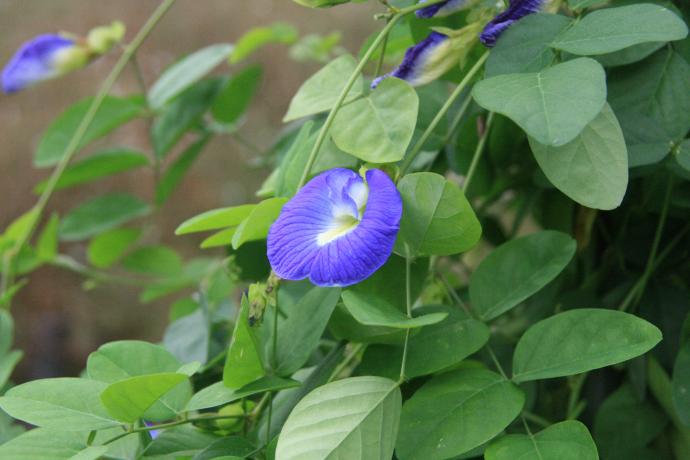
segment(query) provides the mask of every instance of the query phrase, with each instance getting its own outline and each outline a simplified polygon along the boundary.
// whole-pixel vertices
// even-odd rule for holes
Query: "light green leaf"
[[[257,27],[250,30],[237,40],[235,47],[230,55],[229,60],[231,64],[235,64],[247,58],[257,50],[265,45],[274,43],[291,44],[297,41],[298,37],[298,32],[296,28],[290,24],[278,22],[265,27]]]
[[[253,97],[260,82],[263,72],[261,66],[255,65],[244,69],[229,79],[225,85],[218,94],[211,108],[211,112],[215,120],[224,124],[233,124],[239,121],[248,108]],[[239,50],[236,46],[235,51]]]
[[[109,448],[108,446],[90,446],[81,451],[75,455],[69,458],[69,460],[99,460],[108,452]]]
[[[306,281],[282,283],[278,291],[278,303],[280,311],[278,317],[278,332],[274,372],[279,375],[290,375],[302,367],[318,346],[329,319],[340,297],[340,288],[331,288],[317,287]],[[272,343],[274,314],[265,314],[262,329],[262,335],[265,346],[265,356],[272,356],[273,352]]]
[[[233,249],[237,249],[243,244],[247,242],[265,239],[268,234],[269,228],[277,218],[283,206],[288,200],[285,198],[271,198],[261,202],[253,208],[249,214],[239,225],[233,235],[232,244]]]
[[[606,82],[604,70],[598,62],[588,58],[580,58],[550,67],[538,73],[500,75],[481,81],[474,87],[473,95],[477,103],[487,110],[500,113],[510,118],[540,143],[555,146],[564,145],[573,140],[601,111],[606,101]]]
[[[679,351],[675,361],[673,372],[673,404],[680,419],[685,425],[690,426],[690,342],[686,342]]]
[[[493,319],[511,309],[541,289],[554,279],[569,263],[575,254],[576,242],[568,235],[554,231],[542,231],[531,235],[509,241],[498,247],[485,258],[473,273],[470,280],[469,293],[473,308],[482,320],[487,321]]]
[[[352,102],[342,107],[335,117],[331,130],[332,139],[338,148],[360,159],[374,163],[388,163],[398,161],[402,159],[414,133],[418,115],[419,99],[413,88],[405,81],[395,78],[387,78],[366,97]]]
[[[202,241],[200,248],[204,249],[223,246],[231,246],[234,235],[237,230],[237,227],[233,227],[228,229],[222,230],[210,236]]]
[[[609,210],[618,207],[622,201],[627,189],[628,179],[628,153],[621,128],[611,108],[606,104],[600,114],[586,126],[576,138],[567,144],[557,147],[544,145],[530,137],[529,142],[535,157],[545,175],[561,191],[575,201],[590,208]]]
[[[257,206],[252,204],[237,206],[212,210],[203,213],[188,219],[178,226],[174,234],[179,235],[212,230],[216,230],[228,227],[238,226],[250,213]]]
[[[198,306],[196,302],[192,301],[192,304],[195,310],[191,313],[183,316],[178,316],[168,327],[165,332],[163,340],[165,348],[180,360],[184,362],[196,361],[204,364],[207,363],[209,355],[209,347],[211,340],[211,324],[205,309]]]
[[[150,213],[150,206],[138,198],[127,193],[113,192],[90,200],[73,209],[64,216],[59,228],[60,238],[66,241],[79,241],[104,232],[136,218]]]
[[[133,423],[144,416],[145,412],[164,395],[177,386],[188,379],[187,375],[175,373],[161,373],[155,374],[142,375],[118,381],[109,385],[101,394],[101,400],[111,416],[124,422]]]
[[[149,162],[148,158],[143,154],[129,149],[119,148],[103,151],[89,156],[80,161],[74,163],[65,170],[58,181],[55,189],[59,190],[94,181],[98,179],[147,165]],[[48,180],[43,180],[34,189],[34,193],[41,193],[45,190]]]
[[[297,404],[288,418],[279,437],[276,453],[276,460],[344,458],[354,458],[370,460],[391,460],[399,422],[401,402],[401,395],[397,384],[390,380],[377,377],[353,377],[330,383],[318,388],[310,393]]]
[[[490,444],[484,455],[485,460],[513,460],[517,459],[526,460],[599,460],[597,448],[586,426],[575,420],[569,420],[552,425],[533,435],[514,434],[505,436]]]
[[[536,323],[527,330],[518,343],[513,357],[513,381],[521,382],[572,375],[623,362],[643,354],[655,346],[662,338],[661,332],[652,324],[635,316],[614,310],[584,308],[563,312]]]
[[[87,251],[87,257],[90,263],[96,267],[101,268],[106,268],[112,265],[120,259],[126,251],[141,235],[141,230],[130,228],[120,228],[111,230],[96,236],[89,243]]]
[[[332,61],[304,82],[292,100],[283,121],[287,122],[311,115],[326,111],[332,108],[346,84],[349,77],[355,70],[357,63],[351,55],[343,55]],[[363,78],[359,76],[344,102],[352,101],[361,95],[363,91]]]
[[[499,375],[484,369],[462,369],[434,377],[420,388],[403,406],[400,429],[396,446],[396,455],[402,460],[440,460],[455,457],[487,442],[507,427],[518,415],[522,409],[525,398],[523,392],[511,382]]]
[[[58,251],[58,234],[59,218],[57,214],[53,214],[43,228],[38,238],[36,245],[36,256],[43,261],[50,261],[54,259]]]
[[[405,329],[416,328],[437,323],[446,318],[447,313],[435,313],[409,318],[384,300],[363,295],[354,290],[347,290],[342,293],[342,297],[345,307],[356,320],[362,324],[369,326],[378,326]]]
[[[421,328],[409,337],[408,351],[405,374],[407,378],[412,378],[430,374],[450,368],[481,349],[488,341],[490,333],[488,327],[483,323],[470,317],[458,308],[439,306],[425,306],[414,310],[415,313],[422,314],[443,313],[449,316],[439,323]],[[377,375],[397,379],[403,352],[402,347],[386,345],[372,345],[367,348],[358,371],[363,373]]]
[[[525,17],[509,27],[501,36],[496,45],[491,52],[485,66],[485,74],[487,78],[499,75],[532,72],[538,72],[552,64],[555,54],[548,45],[565,27],[571,23],[571,19],[563,15],[549,14],[533,14]]]
[[[595,59],[601,64],[606,67],[611,67],[627,65],[637,62],[649,56],[665,45],[663,42],[650,42],[636,45],[611,53],[595,56]]]
[[[215,44],[199,50],[187,56],[171,66],[163,73],[150,89],[148,97],[149,103],[152,108],[157,110],[163,107],[167,102],[199,80],[227,58],[233,50],[233,46],[229,44]]]
[[[108,386],[104,383],[92,380],[73,378],[52,378],[32,381],[12,388],[0,399],[0,408],[13,417],[36,426],[67,431],[85,431],[102,429],[120,425],[108,413],[100,400],[100,393]]]
[[[81,432],[65,431],[58,429],[37,428],[30,430],[11,440],[0,445],[0,458],[15,460],[74,460],[74,456],[79,455],[83,450],[88,448],[87,443],[87,435]]]
[[[256,394],[298,387],[302,384],[292,379],[285,379],[274,376],[265,376],[236,390],[232,390],[225,386],[223,382],[217,382],[201,390],[194,395],[187,405],[186,410],[190,411],[211,408],[227,404]]]
[[[156,118],[151,131],[151,138],[157,157],[162,159],[167,156],[184,134],[198,125],[204,114],[212,105],[223,84],[223,79],[202,80],[188,89],[166,107],[160,116]]]
[[[38,167],[50,167],[58,163],[64,154],[67,147],[92,103],[92,98],[87,98],[71,106],[58,117],[48,128],[43,135],[34,156],[34,164]],[[93,141],[103,136],[141,114],[143,110],[143,105],[141,99],[131,98],[124,99],[107,95],[85,133],[79,146],[81,148]]]
[[[439,174],[423,172],[405,175],[398,183],[398,188],[402,197],[404,212],[401,221],[399,234],[395,247],[395,252],[401,255],[419,256],[426,255],[450,255],[468,250],[478,242],[481,235],[481,227],[469,203],[460,189]]]
[[[87,363],[87,373],[89,378],[110,384],[128,379],[132,377],[163,373],[175,373],[180,368],[181,364],[171,353],[161,346],[141,341],[118,341],[104,344],[95,352],[90,354]],[[152,421],[165,421],[171,419],[185,407],[192,394],[191,384],[180,385],[164,396],[146,412],[145,419]]]
[[[243,296],[239,313],[237,317],[231,341],[229,347],[223,373],[223,381],[226,387],[233,389],[238,389],[264,376],[265,374],[259,343],[256,332],[249,324],[249,301],[246,296]]]
[[[156,246],[148,246],[142,247],[131,253],[124,258],[122,262],[123,267],[129,271],[152,275],[158,275],[162,276],[178,274],[182,269],[182,262],[181,258],[172,248],[162,245]]]
[[[155,203],[160,206],[165,203],[175,190],[183,179],[185,175],[210,139],[210,136],[204,135],[199,139],[184,150],[180,155],[169,167],[160,179],[156,186],[155,195]]]
[[[649,42],[664,42],[684,39],[688,33],[688,29],[683,20],[671,11],[661,6],[652,4],[636,4],[614,8],[608,8],[592,12],[559,35],[552,44],[554,48],[578,55],[599,55],[614,52],[637,44]]]

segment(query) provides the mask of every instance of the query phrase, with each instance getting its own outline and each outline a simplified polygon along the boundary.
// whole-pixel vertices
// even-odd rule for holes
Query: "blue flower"
[[[445,0],[445,1],[426,7],[416,11],[416,15],[421,18],[444,17],[459,11],[468,4],[472,0]],[[429,0],[421,0],[417,3],[425,3]]]
[[[375,79],[370,87],[375,88],[384,78],[395,77],[406,81],[412,86],[419,86],[430,82],[438,78],[459,62],[460,54],[454,48],[451,40],[448,36],[438,32],[432,32],[427,38],[407,50],[402,63],[393,72]]]
[[[88,50],[76,44],[75,40],[59,35],[48,34],[38,36],[22,45],[4,68],[2,74],[2,88],[5,93],[14,93],[43,80],[54,78],[77,68],[83,67],[88,61]]]
[[[480,36],[482,43],[488,47],[493,47],[502,33],[515,22],[527,15],[538,12],[542,6],[545,0],[512,0],[508,8],[503,12],[499,14],[486,25]]]
[[[402,211],[402,201],[395,185],[383,171],[375,169],[367,171],[365,179],[349,169],[335,168],[318,175],[303,187],[284,207],[269,232],[267,240],[268,258],[275,273],[282,278],[290,280],[300,280],[308,277],[313,284],[320,286],[348,286],[359,282],[370,276],[384,264],[391,254],[399,228]]]

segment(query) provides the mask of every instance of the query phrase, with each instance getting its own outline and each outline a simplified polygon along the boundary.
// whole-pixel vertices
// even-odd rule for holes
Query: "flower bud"
[[[94,28],[89,32],[86,40],[88,48],[94,53],[99,55],[107,53],[112,47],[121,42],[124,37],[126,29],[123,23],[119,21],[115,21],[111,24],[106,26],[101,26]]]

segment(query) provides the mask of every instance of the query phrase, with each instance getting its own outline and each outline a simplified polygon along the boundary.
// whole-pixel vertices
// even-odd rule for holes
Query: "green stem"
[[[509,380],[508,376],[507,375],[501,365],[493,349],[490,344],[487,343],[486,347],[489,354],[493,362],[497,369],[503,377],[507,380]]]
[[[349,354],[345,358],[332,373],[327,382],[327,383],[333,381],[337,376],[341,374],[344,369],[353,361],[358,354],[365,346],[364,344],[355,344],[352,348]]]
[[[328,115],[320,131],[316,141],[310,153],[303,173],[298,186],[298,189],[304,185],[318,156],[320,150],[327,137],[336,115],[342,106],[347,96],[357,80],[364,67],[371,58],[374,52],[384,40],[392,29],[402,17],[413,12],[440,2],[445,0],[430,0],[429,2],[413,5],[409,7],[400,9],[396,13],[389,16],[389,21],[373,41],[349,78]]]
[[[384,37],[381,46],[380,54],[378,62],[375,70],[374,77],[378,77],[381,73],[383,66],[384,63],[386,50],[388,42],[389,33],[387,33]]]
[[[57,267],[68,270],[95,281],[117,285],[132,286],[147,286],[151,283],[151,279],[140,279],[117,275],[97,270],[82,264],[68,256],[59,254],[47,264]]]
[[[481,69],[490,52],[485,52],[477,61],[454,90],[426,129],[403,161],[401,168],[401,174],[405,173],[421,150],[431,134],[446,114],[456,100],[472,81],[474,77]]]
[[[528,411],[522,411],[522,415],[526,420],[545,428],[553,424],[552,422],[543,417]]]
[[[110,73],[106,78],[67,146],[55,169],[51,175],[43,192],[34,207],[34,214],[28,227],[4,257],[3,270],[2,295],[6,292],[13,283],[14,273],[14,258],[18,255],[22,248],[30,239],[41,216],[61,177],[71,160],[78,150],[80,145],[103,102],[111,90],[115,82],[143,42],[173,5],[176,0],[163,0],[121,55]],[[6,309],[10,307],[11,301],[7,301]]]
[[[408,318],[412,318],[411,279],[411,257],[408,253],[406,256],[405,286],[406,300],[406,312]],[[404,344],[399,379],[399,383],[404,382],[405,378],[406,365],[410,330],[408,327],[405,332]]]
[[[101,445],[107,445],[112,443],[131,434],[169,428],[185,424],[203,421],[209,421],[227,419],[236,419],[245,418],[247,415],[213,415],[211,416],[203,416],[193,417],[166,423],[150,426],[144,426],[131,429],[121,434],[107,440]]]
[[[494,114],[492,111],[487,118],[485,129],[480,138],[475,151],[463,185],[463,191],[467,192],[474,176],[477,167],[480,159],[483,153],[484,149],[493,120]]]

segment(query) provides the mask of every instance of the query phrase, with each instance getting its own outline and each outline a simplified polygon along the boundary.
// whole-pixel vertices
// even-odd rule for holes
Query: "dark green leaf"
[[[136,218],[150,213],[150,206],[135,196],[119,192],[114,192],[91,199],[68,212],[63,219],[59,228],[60,238],[66,241],[78,241],[104,232]]]
[[[142,247],[131,253],[124,258],[122,262],[123,267],[130,271],[153,275],[158,275],[162,276],[169,275],[174,275],[178,273],[182,270],[182,261],[179,255],[170,247],[161,245],[157,246],[148,246]]]
[[[261,79],[263,72],[260,66],[256,65],[244,69],[236,75],[230,78],[220,91],[211,108],[211,112],[215,120],[221,123],[228,124],[232,124],[237,122],[247,110]],[[239,50],[236,46],[235,51]]]
[[[355,290],[347,290],[342,293],[342,298],[345,306],[355,319],[362,324],[369,326],[377,326],[404,329],[416,328],[437,323],[446,318],[447,314],[443,313],[433,313],[409,318],[399,310],[382,299],[368,297],[360,294]]]
[[[252,382],[265,375],[260,347],[256,332],[249,324],[249,301],[246,296],[243,296],[240,310],[235,325],[228,351],[223,374],[223,381],[226,386],[231,389],[238,389]]]
[[[156,204],[160,206],[166,202],[178,186],[191,166],[211,138],[208,136],[202,136],[201,138],[186,148],[170,167],[167,169],[156,186],[155,199]]]
[[[241,388],[233,391],[220,382],[215,383],[201,390],[192,397],[187,406],[186,410],[190,411],[210,408],[224,405],[253,395],[270,391],[276,391],[290,388],[299,387],[300,383],[291,379],[285,379],[273,376],[266,376],[248,384]]]

